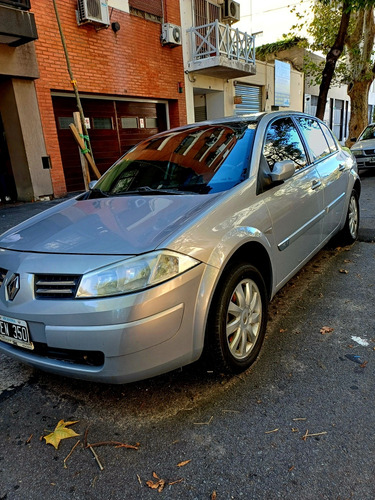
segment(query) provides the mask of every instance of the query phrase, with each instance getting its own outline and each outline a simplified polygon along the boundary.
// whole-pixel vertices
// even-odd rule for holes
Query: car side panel
[[[259,196],[262,198],[268,209],[272,220],[272,231],[274,240],[273,253],[273,262],[277,262],[276,275],[276,287],[300,265],[320,244],[324,217],[323,198],[323,186],[317,171],[312,165],[298,172],[291,178],[287,180],[281,185],[275,186]]]
[[[349,159],[342,151],[340,151],[323,159],[316,164],[316,168],[320,176],[323,185],[324,199],[324,206],[325,216],[323,222],[323,238],[332,234],[339,226],[342,219],[342,215],[345,210],[346,195],[349,178],[349,174],[351,166]]]

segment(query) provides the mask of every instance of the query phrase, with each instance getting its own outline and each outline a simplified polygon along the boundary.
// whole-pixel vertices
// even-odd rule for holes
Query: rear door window
[[[303,135],[305,136],[306,140],[311,156],[313,162],[321,159],[330,154],[331,152],[330,148],[321,128],[319,124],[316,120],[312,118],[302,117],[298,117],[297,120],[301,127]]]

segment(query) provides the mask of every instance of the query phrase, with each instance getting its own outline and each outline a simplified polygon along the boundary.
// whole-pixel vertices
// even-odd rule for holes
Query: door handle
[[[321,182],[321,181],[314,180],[312,183],[312,189],[314,190],[320,187],[322,183]]]

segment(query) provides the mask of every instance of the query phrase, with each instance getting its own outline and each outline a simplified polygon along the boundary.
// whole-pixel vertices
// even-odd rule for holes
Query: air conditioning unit
[[[98,25],[110,26],[109,12],[108,5],[106,0],[78,0],[78,4],[77,19],[79,25],[88,23],[92,23]]]
[[[225,0],[223,5],[222,6],[222,21],[226,21],[230,24],[236,22],[240,20],[240,5],[238,2],[231,0]]]
[[[170,23],[164,23],[162,26],[161,42],[163,46],[164,45],[177,46],[182,44],[182,32],[181,27]]]

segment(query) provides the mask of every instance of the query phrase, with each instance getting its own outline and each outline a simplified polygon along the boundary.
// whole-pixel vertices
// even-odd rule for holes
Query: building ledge
[[[0,5],[0,43],[6,44],[13,47],[16,47],[34,40],[38,38],[34,15],[33,13],[19,9],[17,9],[7,6]]]
[[[232,79],[256,74],[256,64],[230,59],[225,56],[220,55],[218,56],[211,57],[200,60],[190,61],[187,66],[187,71],[191,73],[195,72],[207,76],[228,79]]]

